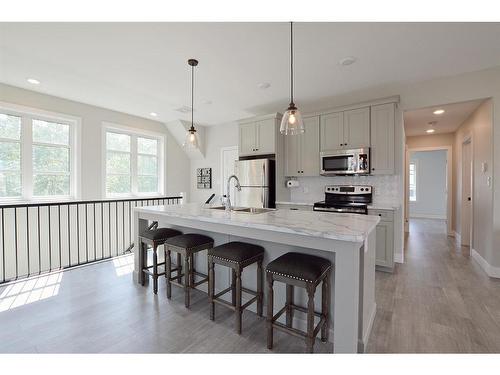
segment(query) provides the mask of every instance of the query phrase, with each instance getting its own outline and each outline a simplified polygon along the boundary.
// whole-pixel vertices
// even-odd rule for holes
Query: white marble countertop
[[[381,202],[379,203],[374,203],[370,205],[368,205],[368,209],[383,210],[395,210],[399,209],[400,205],[396,203],[385,202]]]
[[[133,208],[136,212],[149,214],[153,215],[171,217],[244,227],[315,237],[319,237],[336,240],[354,242],[363,242],[370,232],[374,230],[380,219],[378,216],[347,214],[340,213],[333,215],[329,213],[309,211],[275,210],[265,213],[253,214],[233,211],[228,213],[222,210],[211,209],[207,206],[197,203],[188,203],[180,205],[150,206]]]

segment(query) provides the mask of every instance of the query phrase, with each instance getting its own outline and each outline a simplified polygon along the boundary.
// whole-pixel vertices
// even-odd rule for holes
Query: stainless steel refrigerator
[[[238,178],[241,186],[241,191],[235,190],[235,198],[234,206],[245,207],[268,208],[275,208],[275,162],[271,159],[253,159],[251,160],[243,160],[235,161],[235,174]]]

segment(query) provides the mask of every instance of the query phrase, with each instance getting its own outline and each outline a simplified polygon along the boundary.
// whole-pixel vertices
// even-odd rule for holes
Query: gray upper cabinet
[[[240,123],[239,126],[239,156],[245,156],[271,154],[276,152],[275,146],[276,126],[276,119],[274,118],[265,119],[256,121]]]
[[[327,114],[321,116],[321,125],[320,150],[325,151],[366,147],[370,147],[370,107],[365,107],[357,109]]]
[[[354,148],[370,147],[370,107],[366,107],[358,109],[346,111],[344,113],[344,144],[343,148],[351,149]]]
[[[343,148],[344,138],[344,112],[335,112],[337,113],[332,113],[321,116],[320,137],[320,151],[336,150],[342,148]]]
[[[320,121],[319,116],[310,117],[304,118],[304,124],[305,130],[304,134],[298,135],[290,135],[285,137],[285,176],[319,176],[319,138]]]
[[[394,137],[395,129],[395,103],[388,103],[390,104],[377,105],[371,107],[371,157],[371,174],[394,174],[394,163],[395,153]]]

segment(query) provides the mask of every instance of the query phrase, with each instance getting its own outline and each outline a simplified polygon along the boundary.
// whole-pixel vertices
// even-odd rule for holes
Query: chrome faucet
[[[230,211],[232,207],[231,208],[230,191],[230,182],[233,177],[236,181],[236,183],[235,187],[239,190],[237,191],[241,191],[241,188],[239,180],[237,176],[233,174],[234,175],[229,176],[227,183],[227,195],[225,203],[225,211]]]

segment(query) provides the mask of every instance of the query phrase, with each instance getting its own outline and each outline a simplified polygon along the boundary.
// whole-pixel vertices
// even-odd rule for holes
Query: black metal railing
[[[0,284],[22,278],[102,260],[125,254],[134,247],[133,208],[140,206],[178,204],[182,202],[182,196],[170,197],[106,200],[57,202],[0,205]]]

